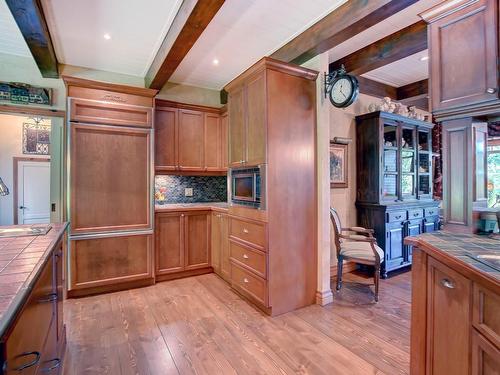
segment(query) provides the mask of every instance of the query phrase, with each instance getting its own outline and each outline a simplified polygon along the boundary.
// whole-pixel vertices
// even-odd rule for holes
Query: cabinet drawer
[[[500,348],[500,297],[496,294],[476,283],[473,284],[473,315],[472,319],[474,327]]]
[[[18,371],[19,367],[27,366],[22,372],[22,374],[34,374],[38,366],[43,353],[44,344],[51,324],[55,309],[55,296],[53,286],[53,261],[51,257],[45,266],[23,310],[12,331],[8,336],[5,346],[6,356],[6,374],[18,374],[22,371]]]
[[[411,220],[412,220],[424,217],[423,216],[423,209],[411,209],[413,210],[408,210],[408,219]]]
[[[246,242],[252,245],[256,246],[260,248],[265,249],[266,245],[266,237],[265,224],[261,224],[257,223],[240,220],[241,219],[231,218],[230,221],[230,236]]]
[[[263,305],[267,307],[267,285],[265,280],[255,275],[232,262],[231,267],[231,283],[234,288],[241,291],[246,294],[248,294],[258,302]]]
[[[439,213],[439,209],[437,207],[434,207],[430,208],[425,208],[425,217],[433,216],[437,216]]]
[[[387,222],[391,222],[402,221],[407,219],[407,212],[405,211],[395,211],[391,212],[387,212]]]
[[[473,329],[472,331],[472,375],[498,375],[500,367],[500,350],[489,342],[486,338]]]
[[[232,259],[250,268],[252,271],[265,278],[266,276],[266,253],[259,251],[232,241],[230,243],[230,255]]]

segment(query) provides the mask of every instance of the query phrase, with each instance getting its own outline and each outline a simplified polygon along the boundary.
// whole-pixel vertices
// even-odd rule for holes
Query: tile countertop
[[[431,255],[437,257],[441,256],[446,259],[456,260],[476,274],[486,278],[492,282],[500,285],[500,240],[489,239],[487,235],[480,235],[456,233],[448,232],[446,230],[405,238],[405,244],[415,245]],[[487,264],[488,258],[495,260],[496,266]],[[475,258],[479,255],[487,257],[481,259]]]
[[[15,237],[8,238],[6,237],[0,238],[0,338],[17,314],[18,310],[22,307],[33,287],[35,282],[48,259],[48,256],[59,241],[63,235],[67,227],[68,223],[60,223],[56,224],[50,224],[53,226],[46,235]],[[18,225],[20,226],[0,227],[0,228],[27,227],[31,225]]]
[[[171,204],[155,205],[155,212],[171,212],[180,211],[203,210],[211,210],[224,212],[228,212],[229,204],[226,202],[201,202],[199,203],[179,203]]]

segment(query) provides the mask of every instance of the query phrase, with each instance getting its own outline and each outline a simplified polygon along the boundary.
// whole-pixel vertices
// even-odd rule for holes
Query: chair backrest
[[[338,257],[340,252],[341,246],[341,238],[340,240],[341,228],[342,228],[340,218],[337,212],[334,208],[330,207],[330,217],[333,225],[335,236],[335,241],[337,257]]]

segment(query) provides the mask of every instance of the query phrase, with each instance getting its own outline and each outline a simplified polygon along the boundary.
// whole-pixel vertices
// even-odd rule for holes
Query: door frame
[[[18,225],[18,189],[19,183],[18,179],[19,179],[18,175],[19,167],[18,167],[20,162],[49,162],[50,164],[51,158],[45,158],[23,157],[13,157],[13,213],[14,225]],[[49,204],[50,206],[50,199]]]

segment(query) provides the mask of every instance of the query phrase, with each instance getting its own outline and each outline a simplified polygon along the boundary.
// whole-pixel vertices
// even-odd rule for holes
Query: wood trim
[[[357,263],[350,261],[345,261],[342,268],[342,274],[350,273],[356,271],[358,267],[357,268]],[[337,276],[338,265],[335,263],[330,266],[330,279],[336,278]]]
[[[178,170],[167,167],[168,168],[159,167],[155,167],[155,175],[167,175],[190,176],[227,176],[227,170],[214,170],[202,171]]]
[[[13,193],[13,213],[14,225],[18,225],[18,212],[17,208],[18,200],[18,166],[19,162],[23,161],[44,162],[50,162],[51,158],[44,158],[22,157],[13,157],[13,189],[12,187]]]
[[[125,94],[141,96],[145,97],[152,98],[158,93],[158,90],[147,88],[138,87],[119,84],[98,81],[86,79],[63,75],[62,78],[66,86],[72,86],[102,90],[110,91]]]
[[[372,0],[368,1],[364,0],[350,0],[336,9],[272,54],[270,57],[283,61],[301,64],[322,53],[351,38],[359,33],[406,8],[416,3],[418,0]]]
[[[356,75],[360,75],[404,58],[427,49],[427,24],[422,20],[407,27],[377,41],[368,46],[338,60],[329,64],[329,72],[339,69],[343,64],[349,73]]]
[[[41,73],[44,78],[59,78],[58,63],[54,48],[41,4],[41,2],[36,0],[26,0],[22,1],[16,0],[5,0],[26,42],[37,65]]]
[[[26,115],[33,115],[51,117],[66,117],[66,112],[62,110],[48,109],[43,108],[25,107],[18,106],[12,105],[0,104],[0,112],[6,113],[10,113]]]
[[[426,375],[426,356],[427,308],[427,254],[419,249],[418,247],[414,247],[412,257],[413,262],[412,267],[412,281],[413,285],[419,285],[419,288],[412,288],[411,321],[411,331],[410,344],[411,348],[410,359],[410,369],[412,375]],[[424,280],[424,285],[421,284]]]
[[[395,99],[397,98],[397,89],[396,87],[379,82],[366,78],[362,76],[357,76],[359,84],[360,93],[372,96],[379,98],[388,97]]]
[[[76,298],[99,294],[112,292],[124,290],[128,290],[138,288],[154,285],[156,280],[153,278],[149,278],[147,279],[134,281],[110,285],[91,287],[84,289],[73,289],[67,291],[67,298]]]
[[[270,57],[264,57],[253,65],[240,75],[225,86],[224,89],[228,92],[240,85],[253,75],[256,75],[260,72],[267,69],[276,71],[314,81],[317,79],[318,73],[317,71],[299,66],[294,64],[282,62]]]
[[[195,269],[177,272],[173,273],[157,275],[156,277],[156,281],[159,282],[177,279],[205,274],[212,273],[214,272],[212,267],[210,266],[211,267],[206,267],[198,269]]]
[[[193,1],[184,1],[175,17],[167,35],[163,41],[145,77],[148,87],[156,89],[161,89],[169,79],[214,17],[217,13],[224,3],[224,0],[206,0],[195,2],[193,8]]]
[[[441,2],[433,7],[419,14],[422,19],[428,23],[431,23],[467,7],[473,4],[478,2],[480,0],[450,0]]]
[[[155,110],[164,110],[163,106],[165,107],[190,110],[195,111],[200,111],[208,113],[221,114],[224,107],[219,108],[201,105],[192,104],[172,101],[161,99],[155,99]]]
[[[429,91],[428,82],[428,78],[420,81],[415,82],[396,88],[396,100],[403,100],[411,98],[423,97],[427,98]]]

